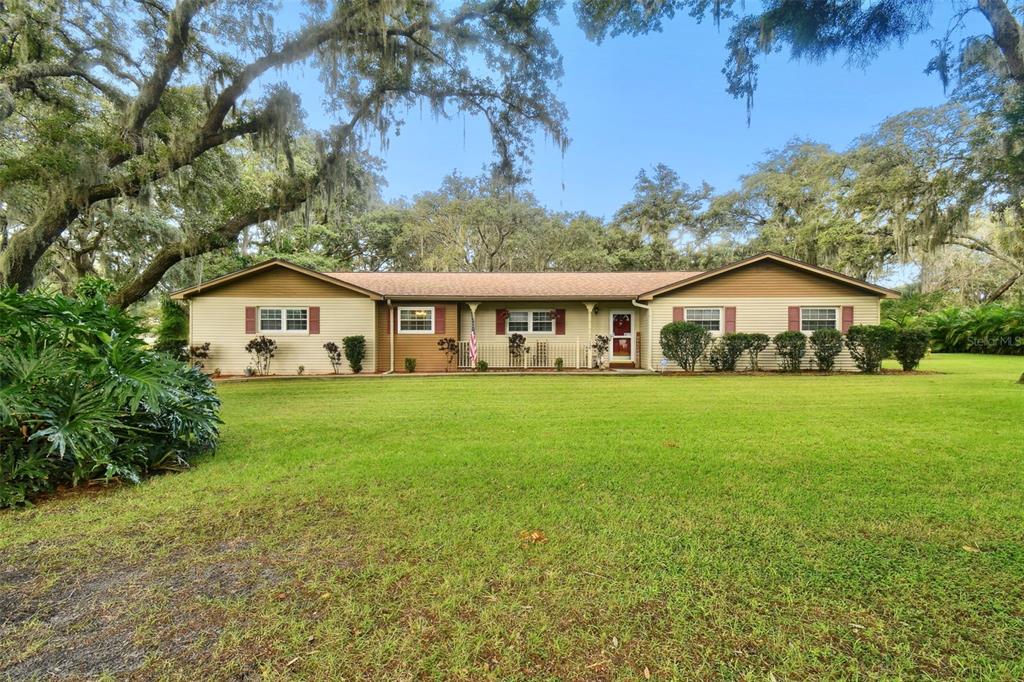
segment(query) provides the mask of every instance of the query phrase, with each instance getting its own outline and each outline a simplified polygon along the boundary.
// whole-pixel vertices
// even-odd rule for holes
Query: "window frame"
[[[536,308],[532,309],[509,309],[505,322],[506,337],[513,334],[534,335],[552,335],[556,334],[557,325],[556,320],[556,313],[551,309],[545,309]],[[511,330],[510,325],[512,313],[526,313],[528,326],[527,331],[523,331]],[[534,330],[534,313],[547,313],[550,317],[551,330]]]
[[[257,329],[259,334],[309,334],[309,306],[257,306]],[[304,329],[297,329],[291,330],[287,329],[287,324],[288,320],[287,315],[289,310],[301,310],[305,312],[305,320],[306,324]],[[280,329],[264,329],[262,313],[265,310],[279,310],[281,327]]]
[[[683,321],[692,324],[697,324],[708,331],[711,335],[721,335],[724,331],[725,322],[724,317],[724,306],[685,306]],[[699,322],[702,321],[689,320],[690,310],[714,310],[718,311],[718,330],[709,329]]]
[[[827,305],[813,305],[811,306],[800,306],[800,311],[799,328],[801,332],[808,336],[818,329],[828,328],[830,327],[819,327],[816,329],[804,330],[804,313],[808,310],[831,310],[834,314],[834,324],[831,328],[841,332],[841,312],[840,307]]]
[[[396,331],[398,334],[421,335],[430,335],[435,334],[436,324],[436,315],[434,306],[428,306],[419,305],[415,306],[398,306],[396,314]],[[430,330],[414,329],[402,329],[402,311],[421,311],[419,310],[429,311],[430,326]]]

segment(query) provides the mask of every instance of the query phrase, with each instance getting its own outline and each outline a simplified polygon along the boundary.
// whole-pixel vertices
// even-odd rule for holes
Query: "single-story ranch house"
[[[475,325],[478,358],[493,368],[551,368],[560,357],[566,368],[588,368],[597,362],[591,346],[597,335],[610,337],[610,366],[652,369],[678,369],[663,362],[658,333],[668,323],[680,319],[702,325],[716,335],[732,332],[761,332],[771,336],[788,329],[809,333],[824,326],[845,330],[852,324],[879,324],[881,299],[899,296],[889,289],[776,254],[765,253],[706,272],[579,272],[481,273],[315,272],[278,258],[177,292],[171,297],[188,303],[190,344],[212,344],[207,368],[240,375],[252,363],[244,347],[257,334],[274,338],[278,347],[271,369],[274,374],[295,374],[301,364],[307,373],[329,373],[332,368],[322,344],[332,341],[341,346],[343,337],[360,334],[366,338],[365,372],[405,372],[405,358],[415,358],[417,372],[444,371],[446,362],[437,341],[451,337],[459,342],[458,369],[471,369],[470,334]],[[509,357],[508,336],[516,332],[526,337],[526,352],[519,361]],[[758,363],[767,370],[776,367],[771,345]],[[836,363],[838,369],[854,369],[845,350]]]

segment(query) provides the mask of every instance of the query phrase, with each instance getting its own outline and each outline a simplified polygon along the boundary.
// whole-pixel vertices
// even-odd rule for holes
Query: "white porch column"
[[[471,313],[471,328],[476,329],[476,315],[477,309],[481,302],[467,302],[467,306]],[[479,351],[476,358],[471,356],[470,359],[471,369],[476,370],[476,362],[479,355]],[[479,332],[477,332],[477,336],[479,337]],[[479,349],[479,341],[477,346]]]
[[[593,368],[592,347],[594,336],[592,332],[592,323],[593,311],[596,306],[596,302],[584,302],[583,305],[587,308],[588,332],[586,351],[587,365],[588,369]]]

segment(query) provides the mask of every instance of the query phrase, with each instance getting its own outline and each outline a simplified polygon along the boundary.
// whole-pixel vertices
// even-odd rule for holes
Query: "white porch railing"
[[[514,358],[511,354],[507,343],[477,343],[477,360],[486,362],[490,368],[533,369],[554,368],[556,359],[561,357],[565,368],[586,368],[589,362],[588,347],[577,338],[575,341],[560,341],[538,340],[529,341],[525,344],[521,358]],[[460,341],[458,368],[469,369],[474,368],[470,357],[468,341]]]

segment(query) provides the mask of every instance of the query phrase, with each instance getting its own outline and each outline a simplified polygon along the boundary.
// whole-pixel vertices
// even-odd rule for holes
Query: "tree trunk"
[[[1024,34],[1015,16],[1003,0],[978,0],[978,6],[992,27],[993,39],[1005,59],[1009,76],[1019,84],[1024,84]]]

